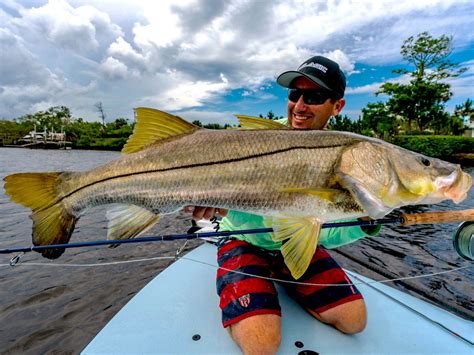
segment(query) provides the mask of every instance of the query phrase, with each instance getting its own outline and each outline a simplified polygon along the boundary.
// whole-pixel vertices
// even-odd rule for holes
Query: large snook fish
[[[269,120],[238,116],[245,130],[210,130],[202,129],[170,114],[147,108],[137,108],[136,113],[137,122],[133,133],[123,150],[123,156],[107,164],[86,172],[18,173],[6,177],[5,190],[12,200],[32,209],[34,245],[48,245],[68,242],[77,220],[85,210],[96,205],[113,204],[107,214],[109,222],[108,239],[120,239],[134,237],[153,225],[160,215],[173,213],[188,205],[211,206],[249,212],[270,217],[275,241],[286,241],[281,248],[284,258],[294,277],[299,278],[306,269],[317,245],[321,223],[333,220],[366,216],[378,218],[401,206],[415,204],[429,204],[451,199],[457,203],[465,198],[471,185],[471,177],[462,172],[459,166],[421,155],[381,141],[354,134],[334,131],[313,131],[293,130]],[[64,250],[56,247],[42,252],[45,257],[58,258]]]

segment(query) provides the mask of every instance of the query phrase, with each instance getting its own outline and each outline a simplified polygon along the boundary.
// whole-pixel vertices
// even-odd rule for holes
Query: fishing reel
[[[453,236],[453,243],[454,247],[458,254],[458,255],[467,260],[474,261],[474,221],[466,221],[461,223]]]

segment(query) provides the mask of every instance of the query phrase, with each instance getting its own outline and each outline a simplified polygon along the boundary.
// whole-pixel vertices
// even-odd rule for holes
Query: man
[[[254,275],[290,280],[294,281],[285,265],[280,250],[281,243],[274,242],[270,233],[254,235],[237,235],[223,242],[218,249],[218,263],[223,268],[218,270],[217,285],[224,326],[228,328],[233,339],[246,354],[259,353],[275,353],[278,349],[281,339],[281,314],[275,287],[271,281],[262,278],[226,271],[235,270]],[[348,285],[343,287],[304,286],[291,284],[283,284],[289,294],[307,309],[309,313],[322,322],[332,325],[342,332],[350,334],[362,331],[366,324],[366,309],[361,293],[350,282],[345,273],[322,247],[318,247],[309,268],[298,281],[315,284],[343,284]],[[278,84],[289,89],[288,94],[288,118],[279,121],[296,129],[325,129],[330,117],[339,114],[345,104],[344,93],[346,85],[345,77],[338,64],[322,56],[316,56],[307,60],[295,71],[284,72],[277,79]],[[193,219],[211,218],[216,212],[224,217],[220,225],[221,230],[237,230],[269,227],[264,222],[263,217],[236,211],[229,211],[205,207],[194,207]],[[327,247],[333,247],[348,243],[366,236],[378,233],[379,228],[365,229],[358,227],[325,229],[321,232],[320,243]]]

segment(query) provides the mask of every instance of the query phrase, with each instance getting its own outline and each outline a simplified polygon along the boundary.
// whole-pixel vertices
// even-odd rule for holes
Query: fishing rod
[[[454,247],[460,256],[468,260],[474,260],[474,209],[469,210],[453,211],[431,212],[411,214],[402,214],[397,217],[391,218],[384,218],[372,220],[362,220],[343,222],[323,223],[321,228],[336,228],[356,226],[372,226],[396,224],[403,226],[422,224],[463,222],[458,228],[453,238]],[[190,233],[156,236],[146,236],[132,239],[120,240],[101,240],[64,244],[41,245],[26,247],[17,247],[4,249],[0,249],[0,254],[23,253],[34,251],[40,252],[47,249],[56,248],[64,249],[95,246],[130,244],[160,241],[172,241],[186,239],[186,240],[219,237],[224,237],[239,234],[250,234],[269,233],[274,232],[273,228],[261,228],[257,229],[252,229],[232,231],[222,231]]]

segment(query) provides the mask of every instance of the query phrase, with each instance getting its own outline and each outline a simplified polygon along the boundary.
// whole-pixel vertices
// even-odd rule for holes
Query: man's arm
[[[380,224],[375,226],[368,226],[364,227],[356,226],[350,227],[328,228],[322,229],[321,231],[319,243],[328,249],[332,249],[344,245],[349,244],[363,238],[368,237],[374,237],[379,234],[381,228]]]

